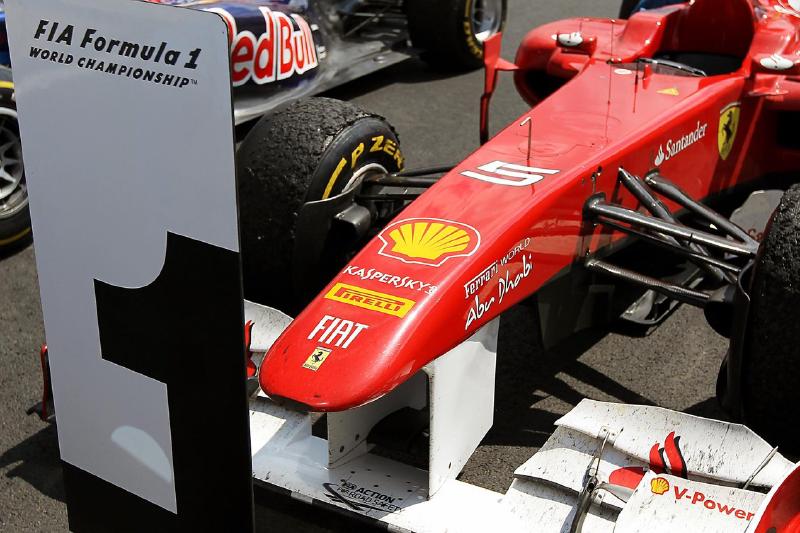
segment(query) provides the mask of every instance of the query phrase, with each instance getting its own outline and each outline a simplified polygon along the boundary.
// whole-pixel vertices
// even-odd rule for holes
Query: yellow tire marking
[[[21,239],[31,232],[31,228],[27,228],[19,233],[9,238],[0,241],[0,246],[4,246],[12,243],[16,241]]]
[[[343,157],[332,175],[325,189],[323,194],[322,199],[328,199],[335,184],[340,174],[346,165],[348,161]]]
[[[358,147],[352,152],[351,157],[351,169],[354,169],[357,162],[360,157],[363,153],[365,149],[364,143],[360,143]]]
[[[0,88],[12,89],[13,91],[14,87],[14,83],[13,82],[5,81],[0,81]]]

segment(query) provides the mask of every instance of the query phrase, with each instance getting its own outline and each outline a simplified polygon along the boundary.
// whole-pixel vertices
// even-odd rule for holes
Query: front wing
[[[745,426],[680,413],[653,406],[638,406],[585,400],[556,422],[556,430],[542,448],[515,471],[513,482],[504,495],[457,480],[457,474],[491,424],[471,406],[454,411],[441,396],[425,393],[448,382],[448,375],[457,375],[459,383],[468,383],[475,361],[494,358],[496,346],[490,341],[497,331],[484,329],[459,348],[459,357],[442,356],[445,366],[425,370],[382,399],[351,411],[327,414],[327,436],[317,436],[312,428],[319,416],[276,404],[261,392],[250,401],[250,422],[254,482],[298,499],[382,524],[392,531],[437,532],[567,532],[571,531],[600,532],[676,531],[691,525],[692,530],[714,532],[744,531],[759,520],[759,506],[796,466]],[[379,420],[404,407],[423,409],[427,403],[430,413],[429,471],[378,454],[367,436]],[[288,320],[262,308],[253,335],[263,340],[257,348],[264,351],[274,335],[259,331],[258,322],[286,326]],[[443,411],[452,420],[478,420],[479,427],[451,426],[445,439],[437,429]],[[469,385],[448,390],[454,404],[464,404],[481,389]],[[460,451],[446,450],[447,441],[462,442]],[[477,372],[493,382],[493,366]],[[260,306],[247,304],[248,320]],[[484,404],[493,399],[481,398],[474,405]],[[453,467],[442,471],[441,460]],[[464,361],[449,366],[447,361]]]

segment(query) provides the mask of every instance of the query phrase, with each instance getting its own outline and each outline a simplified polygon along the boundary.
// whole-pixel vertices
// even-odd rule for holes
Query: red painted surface
[[[766,504],[754,519],[756,526],[753,533],[800,533],[800,462],[793,472],[778,486],[768,495]]]
[[[539,289],[557,273],[622,236],[583,222],[582,208],[596,191],[627,207],[638,207],[633,198],[616,184],[619,166],[641,176],[656,167],[694,197],[701,198],[771,172],[800,168],[800,152],[774,149],[776,130],[775,110],[800,108],[799,80],[753,68],[753,59],[779,54],[797,63],[800,17],[774,10],[782,0],[765,1],[756,14],[747,0],[697,0],[691,7],[687,4],[635,15],[629,22],[571,18],[532,30],[522,42],[516,60],[522,74],[535,68],[569,81],[461,163],[401,214],[394,229],[410,218],[450,221],[467,236],[452,233],[443,238],[432,225],[416,227],[422,259],[402,255],[414,232],[396,234],[406,245],[396,252],[391,234],[371,241],[291,325],[271,349],[260,369],[260,384],[268,395],[292,400],[318,411],[337,411],[359,406],[386,394],[432,360],[450,350],[495,317]],[[638,57],[676,49],[747,55],[737,73],[708,77],[682,77],[622,66]],[[723,110],[738,102],[740,118],[732,150],[724,159],[717,144]],[[559,46],[554,36],[576,32],[592,42],[591,46]],[[306,362],[318,347],[332,351],[314,371]],[[474,294],[464,287],[484,271],[489,281],[473,283]],[[487,175],[492,182],[465,176],[464,172]],[[507,164],[542,169],[528,174]],[[530,144],[527,125],[520,125],[529,117],[532,122]],[[683,147],[668,158],[669,146]]]

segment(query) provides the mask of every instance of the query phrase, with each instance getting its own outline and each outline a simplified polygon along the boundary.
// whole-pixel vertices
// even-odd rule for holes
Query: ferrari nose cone
[[[302,410],[326,412],[347,410],[364,404],[381,396],[386,392],[387,385],[376,368],[372,357],[362,357],[349,362],[343,361],[345,351],[317,346],[303,351],[295,350],[272,351],[262,364],[259,375],[259,382],[265,394],[278,403],[295,407]]]

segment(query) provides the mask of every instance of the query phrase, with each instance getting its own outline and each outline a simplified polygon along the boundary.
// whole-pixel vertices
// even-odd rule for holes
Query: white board
[[[94,289],[95,279],[115,287],[137,288],[152,284],[164,267],[167,231],[233,252],[239,251],[227,27],[216,14],[125,0],[8,0],[6,8],[47,340],[49,347],[60,450],[63,461],[174,513],[178,510],[167,385],[102,358]]]

